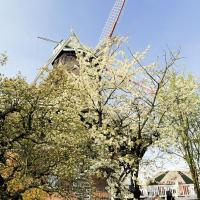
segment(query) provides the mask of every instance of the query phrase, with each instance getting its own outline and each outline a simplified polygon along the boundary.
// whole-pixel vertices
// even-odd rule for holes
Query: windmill
[[[63,40],[59,42],[49,39],[41,37],[37,38],[50,42],[58,44],[57,45],[54,49],[53,54],[46,63],[46,64],[42,66],[34,81],[35,84],[41,76],[45,71],[45,68],[49,66],[49,65],[53,65],[53,66],[59,63],[60,62],[64,62],[61,64],[66,64],[70,65],[72,62],[76,62],[75,47],[77,48],[81,48],[81,44],[75,34],[73,33],[70,38]],[[122,13],[126,0],[116,0],[114,5],[110,13],[102,32],[98,44],[103,40],[108,38],[112,38],[115,29]],[[72,64],[71,67],[73,66]]]

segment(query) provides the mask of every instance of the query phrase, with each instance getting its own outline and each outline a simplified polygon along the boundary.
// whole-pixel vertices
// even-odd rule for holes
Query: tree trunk
[[[200,186],[198,174],[196,170],[193,168],[195,167],[190,165],[190,170],[194,184],[194,188],[197,195],[197,199],[200,199]]]
[[[197,195],[197,198],[200,199],[200,186],[198,173],[198,169],[194,160],[194,154],[193,156],[194,148],[193,150],[191,143],[190,146],[187,142],[187,145],[185,147],[185,153],[186,155],[185,159],[189,166],[190,170],[190,171],[194,185],[194,188]],[[188,134],[187,137],[189,137]],[[190,140],[189,141],[190,143]]]
[[[131,179],[131,183],[132,191],[131,191],[133,194],[135,199],[140,200],[141,193],[140,188],[138,184],[138,181],[137,181],[139,173],[139,160],[137,160],[136,163],[136,169],[135,171],[131,173],[132,177],[133,177],[134,175],[134,179],[132,178]]]
[[[7,191],[7,185],[5,181],[1,175],[0,176],[0,200],[8,200],[9,199],[9,195]]]

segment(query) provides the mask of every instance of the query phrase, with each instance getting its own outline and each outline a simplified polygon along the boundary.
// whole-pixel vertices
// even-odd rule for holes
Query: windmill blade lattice
[[[107,21],[105,25],[99,40],[100,41],[106,38],[112,37],[113,33],[118,21],[119,21],[120,16],[124,7],[125,3],[126,0],[116,0],[116,1],[111,11]]]

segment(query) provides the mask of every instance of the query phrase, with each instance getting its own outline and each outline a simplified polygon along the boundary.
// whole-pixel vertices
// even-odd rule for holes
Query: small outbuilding
[[[147,198],[149,197],[153,197],[158,194],[161,198],[165,199],[166,195],[166,192],[169,191],[173,194],[173,196],[179,199],[195,199],[196,197],[193,181],[189,172],[183,171],[166,171],[158,174],[147,182],[147,186],[142,187],[142,189],[143,197]]]

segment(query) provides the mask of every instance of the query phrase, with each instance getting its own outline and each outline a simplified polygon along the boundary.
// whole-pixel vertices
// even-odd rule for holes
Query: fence
[[[196,195],[194,189],[194,185],[192,184],[177,184],[173,185],[151,185],[144,187],[141,189],[142,195],[142,197],[146,198],[148,197],[152,197],[156,195],[157,194],[161,197],[166,197],[166,192],[169,191],[173,194],[174,197],[179,197],[179,200],[182,197],[186,199],[195,199]]]

